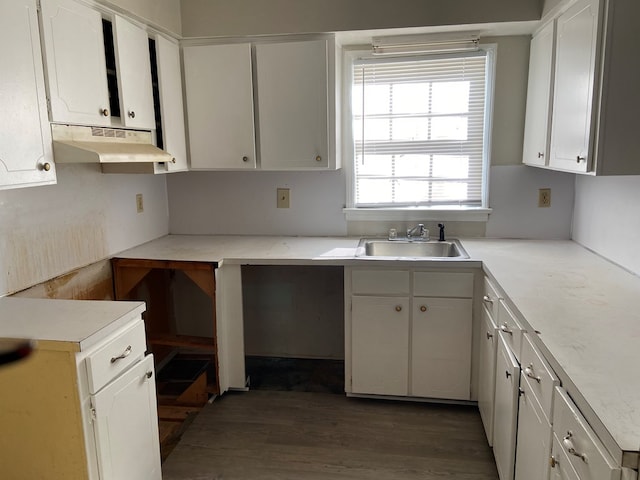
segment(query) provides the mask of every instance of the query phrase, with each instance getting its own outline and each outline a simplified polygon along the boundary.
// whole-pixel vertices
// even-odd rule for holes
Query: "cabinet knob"
[[[576,158],[576,162],[579,163],[585,161],[586,161],[586,157],[585,156],[581,156],[579,154]]]
[[[505,374],[507,379],[509,379],[512,375],[512,373],[507,370],[506,369]]]
[[[151,371],[147,371],[145,375],[147,379],[149,379],[153,376],[153,372]]]
[[[395,308],[396,311],[398,312],[402,311],[402,306],[398,305]]]
[[[174,156],[171,160],[171,163],[175,164],[176,162],[176,160]]]
[[[109,110],[106,108],[104,108],[100,110],[100,113],[103,115],[101,116],[108,117],[109,115]]]
[[[50,163],[46,162],[47,163],[42,164],[42,170],[47,171],[47,172],[51,170],[51,167]]]
[[[491,340],[489,339],[493,338],[493,334],[492,334],[488,332],[486,332],[486,336],[487,340]]]
[[[247,156],[243,156],[242,159],[243,162],[248,162],[249,158]]]
[[[426,312],[427,310],[427,306],[423,305],[421,306],[420,307],[420,311],[422,312]]]
[[[538,152],[537,156],[538,158],[542,158],[544,157],[544,153],[540,152]]]
[[[128,114],[129,117],[133,119],[134,117],[135,119],[135,111],[129,111]]]
[[[491,304],[495,303],[494,302],[489,295],[484,295],[483,297],[483,301],[486,303]]]
[[[559,461],[554,457],[556,456],[551,456],[549,462],[551,468],[555,468],[559,463]]]
[[[322,157],[319,155],[315,157],[315,160],[318,162],[322,161]]]

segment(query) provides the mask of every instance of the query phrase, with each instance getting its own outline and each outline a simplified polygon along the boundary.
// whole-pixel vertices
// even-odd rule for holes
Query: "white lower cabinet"
[[[499,336],[497,349],[495,381],[496,385],[495,396],[493,432],[493,447],[496,464],[500,480],[511,480],[514,476],[514,470],[519,392],[520,367],[517,360],[504,338],[505,333],[501,332]]]
[[[405,270],[345,268],[346,310],[346,389],[348,394],[366,394],[464,400],[470,400],[471,365],[473,272],[434,272],[409,269]]]
[[[478,407],[489,445],[493,446],[493,426],[494,408],[496,363],[497,331],[496,325],[488,310],[482,306],[482,315],[480,333],[480,337],[478,379]]]
[[[0,397],[0,467],[1,477],[14,480],[31,480],[39,478],[51,480],[161,480],[161,468],[153,356],[145,356],[146,346],[144,322],[140,318],[143,308],[140,303],[17,299],[2,299],[3,323],[0,327],[0,336],[37,339],[37,348],[29,358],[0,369],[0,383],[3,393]],[[13,320],[19,311],[28,319],[20,324]],[[51,329],[51,323],[56,323],[56,330]]]
[[[354,296],[352,300],[352,372],[352,390],[358,393],[407,396],[408,386],[408,369],[409,359],[407,354],[409,334],[409,297],[373,297]]]

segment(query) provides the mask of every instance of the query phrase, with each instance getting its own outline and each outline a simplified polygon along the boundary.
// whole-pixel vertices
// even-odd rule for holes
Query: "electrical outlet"
[[[143,196],[140,192],[139,194],[136,194],[136,205],[137,213],[142,213],[144,210],[143,200]]]
[[[290,208],[290,189],[286,188],[278,188],[277,191],[277,208]]]
[[[541,188],[539,190],[538,203],[538,207],[550,207],[551,203],[551,189],[549,188]]]

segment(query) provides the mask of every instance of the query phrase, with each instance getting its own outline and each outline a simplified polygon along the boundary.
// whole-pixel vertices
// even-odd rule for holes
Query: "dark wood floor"
[[[473,407],[358,399],[335,394],[283,391],[251,391],[244,393],[228,393],[201,411],[163,465],[163,480],[273,480],[277,479],[314,480],[334,479],[389,480],[498,480],[491,449],[487,445],[477,408]]]

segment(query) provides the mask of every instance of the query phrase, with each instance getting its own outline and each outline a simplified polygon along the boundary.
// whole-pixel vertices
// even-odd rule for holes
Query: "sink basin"
[[[407,240],[399,240],[371,239],[363,238],[360,242],[355,256],[397,258],[401,257],[414,258],[470,258],[458,241],[454,239],[450,239],[442,242],[434,240],[428,241],[415,240],[411,241]]]

